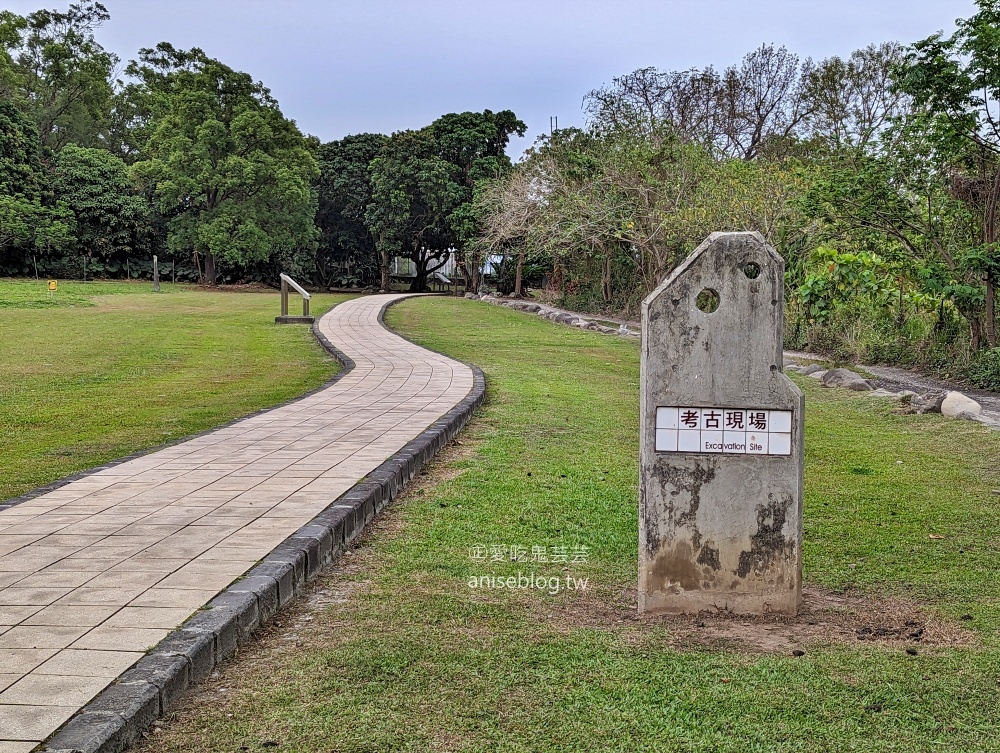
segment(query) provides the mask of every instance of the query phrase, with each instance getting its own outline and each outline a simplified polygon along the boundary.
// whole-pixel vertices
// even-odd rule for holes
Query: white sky
[[[102,0],[113,18],[97,34],[100,43],[127,61],[140,49],[167,40],[179,48],[202,47],[209,55],[264,82],[280,102],[283,112],[305,131],[328,141],[361,131],[386,132],[421,127],[445,112],[511,109],[529,125],[528,136],[512,145],[511,153],[518,152],[549,127],[549,115],[558,115],[560,126],[583,125],[582,96],[614,77],[648,65],[668,69],[730,65],[764,42],[784,45],[802,57],[845,56],[869,43],[893,40],[910,43],[940,30],[953,31],[954,20],[975,14],[974,0],[484,0]],[[0,7],[24,14],[41,7],[67,8],[66,0],[0,0]]]

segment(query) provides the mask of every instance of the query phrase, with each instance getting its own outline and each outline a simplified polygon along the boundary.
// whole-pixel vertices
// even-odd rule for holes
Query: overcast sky
[[[445,112],[512,109],[528,124],[528,135],[510,149],[514,155],[549,128],[549,116],[558,115],[560,126],[583,125],[582,96],[616,76],[647,66],[678,70],[709,65],[725,68],[762,43],[782,44],[805,59],[844,55],[869,43],[893,40],[909,43],[940,30],[953,31],[955,20],[975,13],[972,0],[490,0],[102,0],[113,18],[97,33],[100,43],[127,61],[140,49],[167,40],[179,48],[201,47],[211,56],[264,82],[303,131],[327,141],[362,131],[385,132],[421,127]],[[0,0],[0,7],[22,14],[43,7],[66,9],[68,2],[53,0]]]

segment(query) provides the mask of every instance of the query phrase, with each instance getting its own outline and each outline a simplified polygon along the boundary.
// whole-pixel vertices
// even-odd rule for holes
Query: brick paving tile
[[[318,330],[356,365],[334,383],[302,399],[158,451],[101,470],[0,512],[0,753],[25,753],[55,730],[151,647],[273,549],[468,395],[475,382],[470,367],[421,348],[386,330],[377,320],[382,308],[399,295],[380,295],[341,303],[319,321]]]

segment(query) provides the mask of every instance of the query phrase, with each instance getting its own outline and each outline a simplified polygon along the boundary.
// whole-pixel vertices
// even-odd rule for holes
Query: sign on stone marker
[[[754,614],[769,612],[795,614],[801,599],[801,514],[804,398],[782,371],[783,261],[758,233],[714,233],[643,302],[642,364],[641,368],[639,606],[643,612],[693,613],[708,609]]]
[[[757,409],[705,408],[671,406],[656,408],[655,448],[657,452],[692,452],[779,455],[789,455],[791,451],[791,433],[792,411],[780,411]]]

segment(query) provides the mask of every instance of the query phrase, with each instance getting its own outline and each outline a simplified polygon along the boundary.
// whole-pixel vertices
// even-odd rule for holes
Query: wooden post
[[[153,257],[153,292],[160,292],[160,281],[158,263],[158,258],[155,254]]]
[[[282,272],[280,279],[281,313],[275,320],[277,324],[303,323],[313,323],[315,318],[310,315],[309,308],[309,303],[311,295],[301,286]],[[293,288],[301,295],[303,303],[303,312],[301,316],[290,316],[288,312],[289,305],[288,300],[289,292],[289,288]]]

